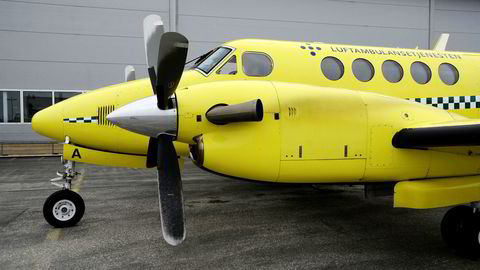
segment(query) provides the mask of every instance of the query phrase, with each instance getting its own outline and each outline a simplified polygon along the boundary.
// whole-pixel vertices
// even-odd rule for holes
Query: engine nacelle
[[[462,165],[447,169],[457,175],[465,175],[476,172],[478,165],[477,158],[446,153],[411,149],[398,149],[392,146],[393,135],[403,128],[414,126],[419,123],[452,121],[452,113],[399,98],[352,90],[273,82],[237,81],[197,85],[177,92],[179,119],[178,141],[189,143],[192,156],[198,164],[209,170],[229,176],[254,180],[303,183],[342,182],[395,181],[426,178],[430,176],[441,176],[445,174],[445,161],[449,159],[461,160]],[[236,122],[219,125],[203,120],[210,108],[218,104],[238,104],[257,99],[261,100],[264,108],[264,118],[257,122]],[[224,93],[231,90],[231,94]],[[254,111],[250,105],[250,112]]]

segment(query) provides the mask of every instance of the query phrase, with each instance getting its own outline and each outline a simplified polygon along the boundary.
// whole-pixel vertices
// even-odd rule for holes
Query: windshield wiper
[[[194,66],[196,66],[211,54],[214,50],[214,49],[210,51],[208,51],[208,52],[193,59],[185,63],[185,66],[194,61],[197,61],[194,64]]]

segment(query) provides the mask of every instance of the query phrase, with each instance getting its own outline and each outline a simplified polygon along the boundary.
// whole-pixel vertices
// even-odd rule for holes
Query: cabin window
[[[457,82],[459,78],[459,74],[457,69],[452,65],[448,63],[441,63],[438,70],[441,79],[445,84],[449,85],[453,85]]]
[[[374,74],[374,67],[368,60],[360,58],[355,60],[354,60],[352,64],[352,69],[353,73],[358,80],[364,82],[370,81],[373,78]]]
[[[425,63],[417,61],[417,62],[412,63],[411,68],[411,74],[413,78],[417,83],[421,84],[425,84],[429,82],[432,74],[430,69]]]
[[[23,91],[24,111],[24,122],[30,122],[34,114],[39,111],[47,107],[52,105],[52,92],[28,91]]]
[[[200,63],[195,67],[204,73],[209,74],[215,66],[227,56],[232,50],[232,49],[224,47],[219,47],[209,55]]]
[[[344,66],[342,62],[338,59],[334,57],[326,57],[322,60],[321,64],[321,68],[323,73],[328,79],[333,80],[337,80],[341,78],[343,76],[344,72]]]
[[[272,72],[273,68],[273,62],[269,56],[263,53],[251,52],[245,52],[242,56],[243,67],[244,73],[248,76],[264,77],[268,75]]]
[[[237,65],[236,56],[234,55],[217,71],[217,74],[224,74],[235,75],[237,72]]]
[[[400,81],[403,77],[403,69],[401,65],[397,62],[392,60],[386,60],[382,65],[382,71],[384,78],[388,81],[392,83],[396,83]]]

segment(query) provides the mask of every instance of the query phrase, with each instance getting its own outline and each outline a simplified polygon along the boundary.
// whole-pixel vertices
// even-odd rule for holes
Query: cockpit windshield
[[[219,47],[212,52],[202,61],[196,66],[194,67],[200,70],[206,74],[209,74],[214,67],[232,51],[232,49],[225,47]]]

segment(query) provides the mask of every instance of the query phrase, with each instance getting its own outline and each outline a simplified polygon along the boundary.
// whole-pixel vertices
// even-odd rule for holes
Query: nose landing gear
[[[441,222],[441,234],[448,247],[463,255],[473,258],[478,258],[480,255],[480,203],[472,203],[472,206],[461,205],[454,207],[447,212]]]
[[[83,216],[85,209],[84,201],[79,194],[70,190],[72,181],[80,174],[75,171],[75,162],[69,161],[63,162],[64,167],[64,173],[56,172],[59,177],[49,180],[52,184],[63,189],[50,195],[46,200],[43,206],[43,214],[46,221],[51,225],[58,228],[73,226],[79,222]],[[61,184],[56,182],[64,180]]]

